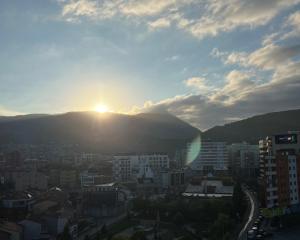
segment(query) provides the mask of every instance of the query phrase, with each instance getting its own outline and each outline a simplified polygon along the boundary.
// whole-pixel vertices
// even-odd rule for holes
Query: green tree
[[[117,237],[112,237],[112,240],[131,240],[129,238],[121,236],[115,236]]]
[[[173,218],[173,222],[178,226],[183,226],[181,225],[185,223],[185,219],[182,213],[181,212],[177,212]]]
[[[233,227],[233,223],[229,216],[221,213],[222,214],[219,214],[217,219],[213,224],[210,230],[210,236],[209,238],[213,240],[229,240],[230,238],[230,234]]]
[[[66,224],[64,228],[64,230],[60,238],[62,240],[72,240],[72,237],[69,231],[69,224]]]
[[[103,235],[107,233],[107,229],[106,224],[104,224],[101,229],[101,234],[103,234]]]
[[[244,212],[246,208],[245,199],[245,195],[243,191],[239,182],[235,184],[232,201],[233,203],[235,215],[243,216]]]
[[[131,240],[146,240],[147,239],[144,231],[137,231],[137,233],[136,231],[130,239]]]

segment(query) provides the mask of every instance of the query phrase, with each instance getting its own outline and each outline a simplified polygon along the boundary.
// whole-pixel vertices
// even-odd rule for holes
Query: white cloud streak
[[[265,25],[282,11],[299,3],[300,0],[230,0],[213,0],[209,1],[189,0],[96,0],[68,0],[64,1],[58,1],[62,6],[62,14],[66,20],[76,22],[73,20],[84,16],[96,20],[105,19],[115,17],[123,17],[127,19],[134,18],[139,18],[140,22],[146,23],[151,29],[166,28],[174,25],[200,39],[209,36],[215,36],[222,32],[226,32],[231,31],[239,27],[253,28],[259,26]],[[197,9],[198,13],[193,17],[188,15],[186,11],[187,6]],[[292,24],[297,23],[298,19],[297,14],[289,19]]]

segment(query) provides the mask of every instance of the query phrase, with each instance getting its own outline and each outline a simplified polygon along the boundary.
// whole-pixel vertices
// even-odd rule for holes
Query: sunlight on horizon
[[[101,103],[101,104],[96,105],[94,109],[95,111],[99,113],[103,113],[112,112],[110,108],[105,104]]]

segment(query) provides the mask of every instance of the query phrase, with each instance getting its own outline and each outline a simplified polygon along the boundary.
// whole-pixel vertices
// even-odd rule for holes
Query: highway
[[[246,240],[247,238],[247,232],[251,227],[252,223],[254,222],[256,217],[258,214],[258,203],[255,195],[245,188],[243,188],[243,190],[250,202],[250,211],[247,222],[245,224],[240,233],[239,232],[238,240]]]

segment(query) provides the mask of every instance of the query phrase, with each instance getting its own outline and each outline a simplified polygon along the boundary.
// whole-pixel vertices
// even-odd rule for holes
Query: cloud
[[[300,0],[267,0],[263,1],[259,0],[233,0],[229,1],[217,0],[206,1],[190,0],[100,0],[68,0],[59,2],[63,9],[62,14],[66,20],[73,21],[77,18],[84,16],[89,18],[98,20],[116,17],[122,17],[127,20],[133,18],[139,18],[139,22],[145,22],[151,29],[166,28],[173,24],[179,28],[187,32],[200,39],[209,36],[215,36],[222,32],[226,32],[231,31],[239,27],[253,28],[267,24],[269,22],[282,11],[299,3]],[[187,10],[188,6],[195,10],[196,14],[190,14]],[[297,16],[290,18],[291,24],[298,20]]]
[[[300,11],[296,11],[298,12],[295,12],[289,16],[285,23],[285,27],[290,27],[291,29],[290,31],[282,35],[280,39],[283,40],[294,37],[299,37],[300,33]]]
[[[203,77],[193,77],[184,81],[184,84],[188,87],[190,87],[195,88],[195,89],[203,94],[205,94],[204,93],[208,95],[212,93],[213,91],[213,87],[208,85],[207,84],[207,80]]]
[[[251,77],[253,77],[249,73],[236,70],[233,70],[226,75],[226,79],[224,87],[220,89],[214,94],[210,97],[212,100],[217,101],[223,101],[225,105],[226,104],[232,104],[232,103],[237,101],[250,91],[255,87],[255,85],[253,81],[251,81]]]
[[[148,23],[150,27],[150,28],[154,29],[161,28],[165,28],[170,26],[171,25],[171,21],[169,19],[165,18],[160,18],[152,22],[150,22]]]
[[[177,96],[156,103],[152,103],[135,110],[140,112],[158,109],[168,111],[173,114],[174,114],[202,130],[210,128],[217,125],[222,125],[231,119],[241,119],[255,115],[268,112],[299,108],[300,104],[299,92],[300,90],[300,74],[288,78],[282,79],[282,82],[275,82],[271,81],[266,84],[256,85],[253,83],[244,83],[248,78],[235,82],[228,81],[227,85],[220,90],[229,92],[229,91],[240,97],[236,99],[229,104],[215,97],[208,97],[201,94],[193,94]],[[230,79],[236,73],[232,73],[226,76]],[[239,87],[235,88],[234,86],[243,86],[241,90]],[[244,94],[239,94],[240,89]]]
[[[166,0],[162,1],[158,0],[67,0],[63,2],[59,1],[63,8],[62,13],[63,16],[70,16],[77,17],[84,16],[89,17],[100,20],[107,18],[111,18],[118,15],[133,17],[155,16],[163,11],[173,7],[177,4],[181,4],[179,0]],[[186,1],[182,1],[183,5]]]
[[[244,67],[255,67],[264,70],[272,70],[281,68],[285,64],[290,62],[292,58],[296,57],[296,56],[300,55],[300,44],[288,46],[281,46],[271,43],[260,48],[256,50],[251,53],[241,52],[232,52],[230,53],[226,52],[222,52],[218,50],[213,49],[211,53],[212,56],[220,58],[225,64],[237,64]]]
[[[202,15],[197,18],[191,19],[183,28],[196,37],[201,38],[208,36],[215,36],[222,32],[226,32],[231,31],[239,27],[245,27],[252,28],[266,24],[276,16],[281,11],[294,5],[299,3],[300,1],[296,0],[266,0],[268,1],[254,0],[250,1],[246,0],[238,0],[226,1],[212,0],[202,6]]]
[[[180,59],[180,56],[178,55],[175,55],[165,58],[165,61],[176,61]]]
[[[120,9],[123,14],[131,16],[133,15],[136,16],[148,16],[155,15],[162,12],[162,11],[167,9],[169,7],[174,6],[176,2],[180,2],[179,1],[171,0],[162,0],[164,1],[158,0],[132,0],[130,1],[124,1],[120,3],[121,7]]]
[[[194,94],[182,95],[160,101],[156,103],[150,102],[141,108],[136,108],[135,111],[145,111],[157,109],[168,111],[183,119],[202,130],[207,129],[216,125],[221,125],[233,119],[241,119],[255,115],[268,112],[299,108],[300,104],[299,92],[300,90],[300,62],[292,58],[300,54],[299,45],[285,46],[281,46],[270,44],[256,50],[251,53],[241,52],[228,53],[214,49],[210,55],[223,59],[224,64],[235,64],[244,65],[245,69],[241,70],[232,70],[224,76],[224,85],[219,87],[212,87],[207,85],[208,79],[201,77],[194,77],[184,81],[185,85],[198,91]],[[274,73],[262,81],[257,80],[259,71],[264,71],[267,70]],[[251,67],[258,68],[253,72]]]
[[[278,30],[274,32],[271,34],[266,35],[263,40],[263,45],[268,45],[281,42],[288,39],[295,38],[299,38],[300,34],[300,11],[296,11],[288,16],[284,22],[278,26]]]

